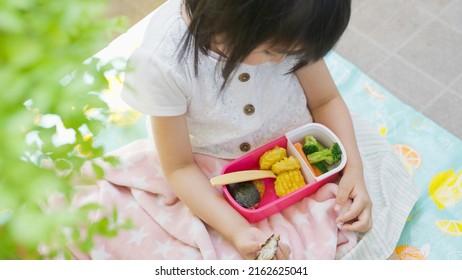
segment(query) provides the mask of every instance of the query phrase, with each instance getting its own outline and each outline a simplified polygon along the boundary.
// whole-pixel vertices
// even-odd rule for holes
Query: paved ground
[[[404,102],[421,112],[458,137],[462,139],[462,4],[462,0],[353,0],[353,12],[349,27],[336,48],[336,51],[363,71]],[[135,23],[165,0],[110,0],[109,16],[126,16],[131,24]]]

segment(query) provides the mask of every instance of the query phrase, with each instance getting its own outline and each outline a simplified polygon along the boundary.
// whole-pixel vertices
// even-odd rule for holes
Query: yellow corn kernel
[[[299,160],[292,156],[288,156],[290,157],[285,157],[277,163],[273,164],[271,169],[273,173],[277,175],[291,170],[300,169],[301,167]]]
[[[283,197],[295,191],[306,184],[302,174],[300,170],[291,170],[277,175],[275,182],[275,190],[278,197]]]
[[[260,169],[269,170],[270,170],[273,164],[283,159],[286,155],[287,154],[286,149],[285,149],[281,147],[277,146],[272,149],[267,151],[260,157],[259,161]]]

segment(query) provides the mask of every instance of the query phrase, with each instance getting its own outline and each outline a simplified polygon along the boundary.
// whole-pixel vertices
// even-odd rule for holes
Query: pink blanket
[[[121,164],[117,167],[105,167],[105,179],[98,182],[97,186],[84,187],[82,192],[77,196],[76,203],[98,202],[107,206],[114,205],[123,219],[130,218],[136,226],[132,229],[123,231],[115,238],[107,239],[98,239],[94,248],[88,256],[74,251],[76,258],[85,259],[242,259],[239,254],[222,236],[202,222],[178,199],[165,182],[151,143],[147,140],[138,140],[112,153],[120,157]],[[291,246],[291,259],[333,259],[341,257],[356,245],[356,234],[339,230],[335,221],[337,214],[333,209],[337,184],[327,184],[313,195],[266,219],[254,224],[269,236],[274,233],[280,235],[281,241]],[[198,154],[194,156],[197,163],[208,177],[216,176],[228,161]]]

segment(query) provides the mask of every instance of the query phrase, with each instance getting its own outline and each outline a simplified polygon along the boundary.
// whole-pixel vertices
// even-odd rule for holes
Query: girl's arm
[[[311,65],[306,66],[296,72],[297,76],[304,90],[309,108],[315,122],[323,124],[330,128],[340,139],[346,150],[348,158],[342,177],[339,183],[339,190],[336,201],[336,210],[339,210],[342,205],[349,199],[353,199],[350,209],[338,217],[337,222],[344,223],[344,229],[361,232],[367,231],[371,228],[372,224],[371,214],[372,204],[365,185],[362,162],[356,141],[353,125],[349,111],[335,84],[323,59]]]
[[[196,164],[194,160],[187,126],[186,117],[184,116],[164,117],[151,117],[152,128],[158,154],[163,172],[169,185],[182,202],[196,215],[206,223],[216,230],[236,247],[243,257],[247,259],[254,259],[262,243],[267,239],[261,231],[253,227],[236,211],[232,208],[217,189],[211,186],[209,180],[203,173]],[[287,257],[280,254],[279,257]]]

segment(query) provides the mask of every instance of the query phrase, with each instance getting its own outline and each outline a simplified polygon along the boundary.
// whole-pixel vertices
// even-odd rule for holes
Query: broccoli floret
[[[318,152],[319,150],[317,146],[312,144],[306,144],[302,146],[302,149],[305,155],[307,155],[311,154],[315,152]]]
[[[325,147],[321,144],[311,135],[306,135],[304,139],[304,144],[302,147],[303,152],[307,155],[320,151],[321,151],[325,149]]]
[[[341,158],[342,152],[338,143],[333,143],[333,144],[329,149],[325,149],[308,155],[307,156],[308,161],[312,164],[322,161],[324,161],[329,165],[335,164],[335,163],[339,162]]]

